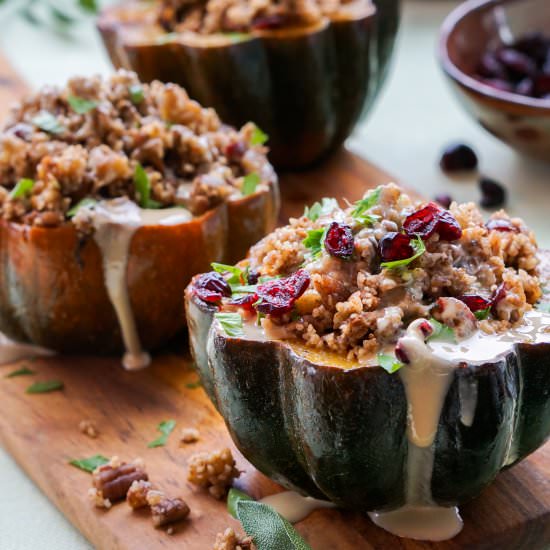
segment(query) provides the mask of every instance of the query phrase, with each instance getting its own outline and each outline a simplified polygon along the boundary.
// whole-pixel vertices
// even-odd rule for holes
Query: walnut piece
[[[96,506],[109,508],[112,502],[124,499],[130,487],[134,481],[142,480],[147,481],[148,476],[144,469],[144,465],[142,459],[137,459],[130,463],[121,462],[119,458],[115,456],[107,464],[102,465],[95,469],[92,475],[93,488],[89,491],[89,495]]]
[[[235,461],[229,448],[225,448],[219,451],[197,453],[191,457],[189,463],[188,480],[193,483],[201,487],[207,488],[211,495],[218,499],[223,498],[226,494],[234,479],[240,475],[240,471],[235,466]]]
[[[97,427],[92,420],[82,420],[79,424],[79,431],[91,438],[96,439],[99,434]]]
[[[255,546],[251,537],[239,538],[232,528],[228,528],[222,533],[218,533],[212,550],[255,550]]]
[[[180,498],[170,498],[165,496],[162,492],[153,490],[147,493],[147,502],[151,508],[152,518],[154,526],[158,528],[165,525],[174,523],[187,517],[190,512],[189,506]]]
[[[132,509],[137,509],[142,508],[148,505],[147,497],[148,493],[154,489],[153,485],[149,481],[141,480],[137,480],[132,482],[132,484],[127,492],[126,499],[128,503]]]
[[[193,428],[185,428],[181,430],[181,441],[186,444],[194,443],[199,440],[200,435],[199,431],[197,429]]]

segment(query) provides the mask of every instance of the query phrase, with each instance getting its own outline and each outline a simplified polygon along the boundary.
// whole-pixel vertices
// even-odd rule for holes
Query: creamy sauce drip
[[[36,357],[45,357],[55,355],[55,352],[44,348],[24,343],[15,342],[0,332],[0,365],[12,363],[24,359],[32,359]]]
[[[126,350],[121,363],[128,370],[135,370],[147,367],[150,362],[150,355],[142,349],[129,297],[127,279],[127,270],[130,246],[135,232],[143,225],[174,225],[185,223],[191,219],[191,213],[183,208],[151,209],[142,209],[135,203],[126,198],[118,198],[110,200],[100,201],[91,207],[79,209],[77,216],[87,216],[94,228],[94,238],[101,252],[106,290],[117,316]]]
[[[263,498],[259,501],[268,505],[275,509],[281,516],[291,523],[296,523],[304,519],[312,512],[317,509],[324,508],[335,508],[334,504],[330,502],[316,499],[307,496],[303,496],[294,491],[285,491],[280,493],[274,494]]]

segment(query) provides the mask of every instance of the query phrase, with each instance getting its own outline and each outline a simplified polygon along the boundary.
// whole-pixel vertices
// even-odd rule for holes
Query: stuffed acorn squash
[[[96,78],[74,78],[63,88],[46,88],[14,108],[0,138],[0,330],[11,338],[63,352],[113,353],[126,349],[127,367],[142,365],[148,361],[143,349],[156,348],[169,340],[185,323],[181,294],[193,275],[208,268],[211,261],[236,261],[254,243],[274,227],[278,209],[277,179],[261,145],[252,145],[255,127],[251,123],[238,131],[223,125],[214,110],[203,108],[176,85],[140,84],[135,74],[122,71],[107,80]]]
[[[437,540],[452,537],[462,525],[455,507],[477,495],[504,468],[512,465],[539,447],[550,435],[550,314],[542,302],[541,268],[535,239],[523,222],[498,211],[486,223],[474,204],[452,204],[448,211],[432,203],[416,204],[395,185],[382,186],[343,211],[334,200],[325,199],[253,247],[247,259],[234,266],[216,266],[217,271],[195,277],[185,293],[193,354],[205,387],[242,453],[261,471],[286,487],[354,509],[370,511],[375,522],[400,536]]]
[[[254,119],[270,136],[270,158],[277,167],[287,168],[303,167],[316,161],[337,147],[348,137],[363,111],[369,107],[382,85],[397,29],[399,0],[379,0],[373,3],[368,0],[309,0],[302,2],[271,0],[252,2],[245,0],[164,0],[160,2],[129,2],[107,8],[99,18],[98,26],[114,66],[135,70],[145,82],[155,79],[182,84],[193,98],[216,109],[224,120],[237,126]]]

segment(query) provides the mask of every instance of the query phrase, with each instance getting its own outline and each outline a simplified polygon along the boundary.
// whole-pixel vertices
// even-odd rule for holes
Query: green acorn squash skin
[[[255,32],[254,37],[227,44],[200,47],[176,41],[130,40],[125,38],[125,28],[130,27],[135,38],[138,18],[127,13],[130,5],[107,9],[100,18],[98,26],[114,65],[135,70],[143,81],[157,79],[174,82],[186,88],[191,96],[204,105],[213,107],[224,121],[238,127],[251,119],[269,134],[270,160],[279,168],[302,168],[317,162],[340,145],[349,135],[362,114],[369,109],[383,82],[391,53],[399,19],[399,0],[377,0],[373,9],[352,20],[335,20],[322,27],[301,32],[269,31]]]
[[[266,342],[226,337],[212,321],[215,308],[206,306],[194,297],[191,284],[185,292],[192,350],[204,387],[225,421],[232,438],[243,455],[260,471],[284,486],[318,498],[328,499],[343,507],[366,511],[391,509],[404,505],[406,463],[408,448],[406,432],[407,402],[400,377],[389,374],[380,367],[366,367],[347,370],[314,364],[293,352],[285,343],[273,341]],[[456,370],[444,404],[435,444],[435,459],[432,477],[432,496],[437,504],[448,506],[460,504],[476,496],[505,467],[511,466],[541,446],[550,435],[550,343],[524,344],[494,361],[479,365],[460,365]],[[459,386],[475,379],[478,395],[472,426],[466,426],[461,422]]]

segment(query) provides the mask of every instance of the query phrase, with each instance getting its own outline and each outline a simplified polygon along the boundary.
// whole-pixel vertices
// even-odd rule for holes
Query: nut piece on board
[[[132,482],[132,484],[127,492],[126,499],[131,508],[136,509],[142,508],[148,505],[147,497],[148,493],[154,489],[153,485],[149,481],[141,480],[137,480]]]
[[[222,533],[218,533],[212,550],[255,550],[255,546],[251,537],[240,538],[232,528],[228,528]]]
[[[193,483],[201,487],[207,488],[211,495],[218,499],[223,498],[226,494],[228,489],[232,484],[233,480],[239,476],[241,472],[236,468],[234,459],[230,449],[226,448],[219,451],[197,453],[190,458],[189,463],[188,480]]]
[[[179,521],[187,517],[191,511],[189,507],[181,498],[170,498],[165,496],[162,492],[153,490],[147,493],[147,502],[151,508],[152,518],[154,526],[159,527]]]

